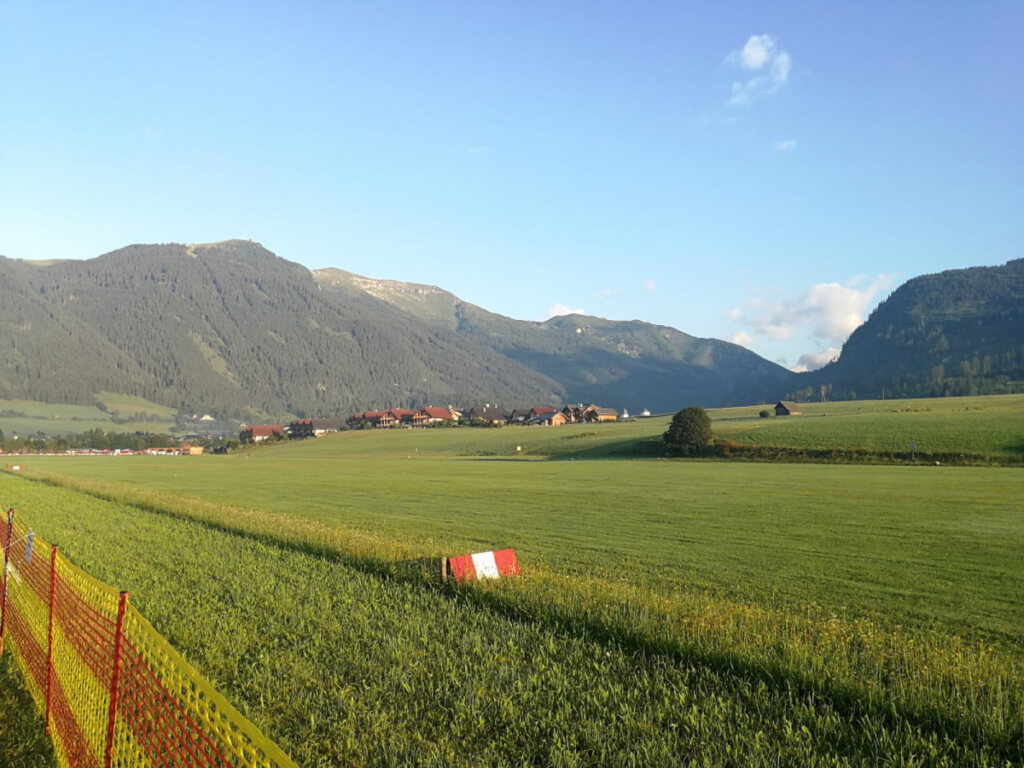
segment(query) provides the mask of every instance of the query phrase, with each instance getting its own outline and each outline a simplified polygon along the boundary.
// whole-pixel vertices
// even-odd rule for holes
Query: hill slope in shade
[[[454,330],[458,335],[502,354],[560,383],[570,402],[599,402],[621,409],[647,408],[660,413],[690,404],[715,407],[736,403],[732,393],[740,382],[767,381],[773,390],[792,375],[788,371],[739,346],[719,340],[697,338],[668,327],[637,321],[617,321],[579,315],[556,317],[541,323],[516,320],[484,310],[434,286],[370,279],[332,268],[313,273],[325,288],[339,296],[363,292],[416,316],[422,323]]]

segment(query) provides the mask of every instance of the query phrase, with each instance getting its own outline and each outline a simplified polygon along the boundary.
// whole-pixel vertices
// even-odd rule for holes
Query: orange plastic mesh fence
[[[92,768],[153,766],[163,768],[294,768],[295,764],[216,692],[117,591],[99,582],[56,553],[52,558],[51,544],[32,534],[22,518],[9,516],[0,523],[0,540],[7,563],[0,648],[9,648],[40,713],[49,717],[47,723],[59,765]]]

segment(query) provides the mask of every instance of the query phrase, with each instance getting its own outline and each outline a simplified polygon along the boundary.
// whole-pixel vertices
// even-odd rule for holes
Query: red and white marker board
[[[452,575],[456,582],[461,582],[485,579],[495,579],[519,575],[520,571],[514,549],[507,549],[498,551],[483,552],[470,555],[448,558],[448,566]]]

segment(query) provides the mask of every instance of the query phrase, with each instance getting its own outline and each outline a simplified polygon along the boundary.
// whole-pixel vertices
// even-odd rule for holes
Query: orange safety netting
[[[54,546],[30,532],[24,521],[10,513],[0,524],[0,540],[5,560],[0,650],[10,649],[51,736],[59,766],[95,768],[152,766],[170,768],[295,768],[295,764],[198,675],[127,601],[127,593],[120,593],[96,580],[64,559]]]

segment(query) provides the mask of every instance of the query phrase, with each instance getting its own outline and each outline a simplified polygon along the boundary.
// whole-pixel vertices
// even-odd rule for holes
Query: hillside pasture
[[[157,422],[162,422],[173,425],[176,415],[176,409],[150,402],[140,397],[108,392],[100,392],[96,397],[97,402],[115,419],[122,420],[151,420]]]
[[[97,397],[98,406],[55,404],[26,400],[0,400],[0,428],[6,437],[16,436],[25,437],[40,433],[50,436],[79,434],[98,429],[107,432],[136,432],[167,433],[175,424],[173,410],[135,397],[101,392]]]

